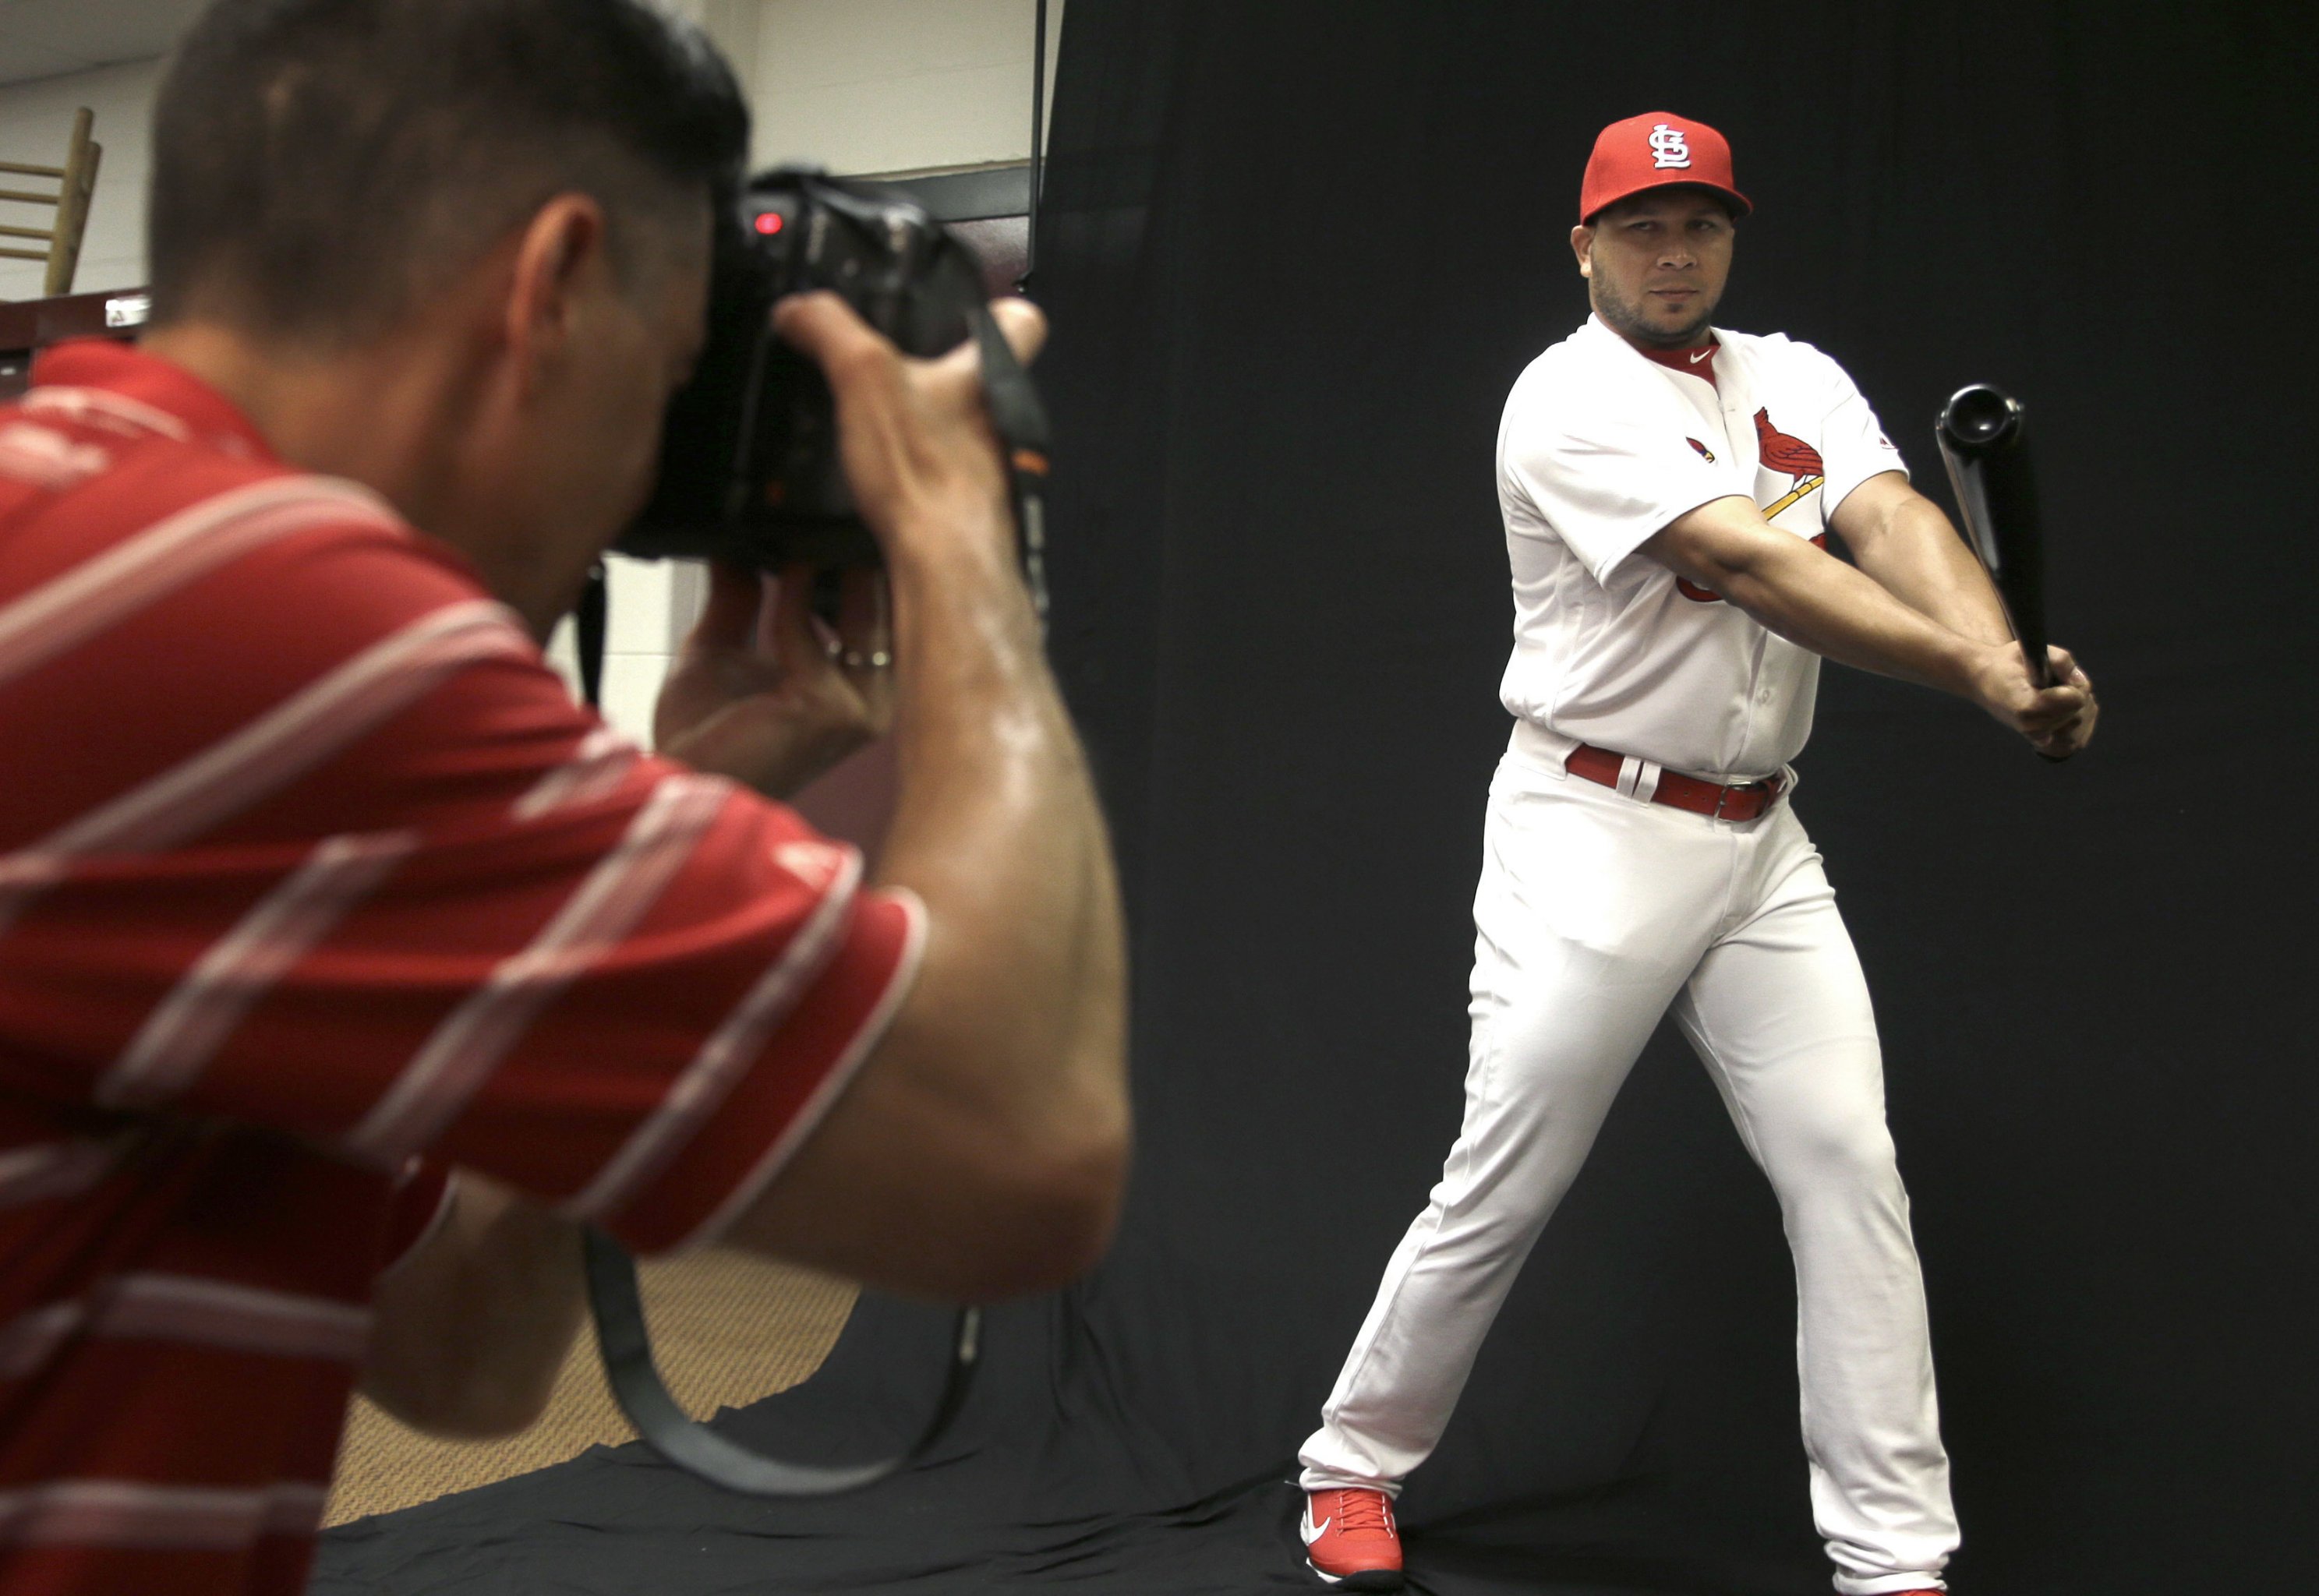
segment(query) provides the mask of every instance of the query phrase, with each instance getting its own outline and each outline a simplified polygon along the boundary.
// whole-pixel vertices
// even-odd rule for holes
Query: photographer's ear
[[[518,357],[528,389],[562,359],[580,333],[589,295],[609,286],[605,215],[599,203],[586,194],[568,194],[553,197],[536,212],[517,240],[506,305],[505,334],[510,350]]]

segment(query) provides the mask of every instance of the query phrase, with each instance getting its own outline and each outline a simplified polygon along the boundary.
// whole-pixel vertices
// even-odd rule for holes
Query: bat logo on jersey
[[[1761,510],[1766,520],[1773,518],[1824,485],[1825,467],[1821,455],[1804,440],[1778,430],[1771,421],[1766,406],[1756,410],[1754,419],[1763,465],[1791,475],[1795,480],[1791,491]],[[1685,599],[1702,603],[1722,602],[1721,595],[1678,576],[1675,585]],[[1685,438],[1691,446],[1711,463],[1713,456],[1699,440]],[[1816,547],[1827,548],[1827,536],[1824,532],[1810,540]]]
[[[1700,440],[1695,438],[1686,437],[1685,441],[1704,459],[1710,464],[1715,463],[1716,457],[1710,448]]]
[[[1653,127],[1647,138],[1654,158],[1654,168],[1689,168],[1692,162],[1685,132],[1665,122]]]

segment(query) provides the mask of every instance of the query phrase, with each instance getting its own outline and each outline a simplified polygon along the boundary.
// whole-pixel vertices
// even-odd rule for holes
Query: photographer
[[[142,349],[68,345],[43,358],[23,405],[0,416],[0,1591],[292,1592],[302,1586],[347,1394],[356,1383],[417,1423],[471,1434],[525,1422],[577,1324],[576,1222],[600,1223],[640,1252],[712,1240],[942,1298],[984,1298],[1051,1287],[1087,1267],[1108,1239],[1126,1158],[1121,924],[1102,822],[1015,567],[1014,527],[970,351],[908,362],[827,294],[784,302],[776,325],[830,376],[848,478],[886,556],[892,621],[858,582],[831,638],[807,610],[806,584],[725,573],[660,706],[661,758],[634,749],[572,702],[537,648],[649,486],[663,410],[701,347],[712,207],[746,155],[746,115],[730,76],[698,37],[634,0],[219,0],[181,45],[158,104],[149,239],[156,318]],[[902,788],[877,872],[755,792],[785,792],[878,729],[890,705]],[[1027,305],[998,305],[1001,327],[1026,357],[1042,334]]]

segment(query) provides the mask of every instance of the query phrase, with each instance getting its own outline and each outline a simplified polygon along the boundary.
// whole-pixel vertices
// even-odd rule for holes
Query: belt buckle
[[[1725,807],[1734,794],[1744,793],[1752,794],[1766,787],[1768,782],[1752,782],[1742,784],[1727,784],[1719,789],[1716,805],[1710,818],[1719,820],[1725,817]]]

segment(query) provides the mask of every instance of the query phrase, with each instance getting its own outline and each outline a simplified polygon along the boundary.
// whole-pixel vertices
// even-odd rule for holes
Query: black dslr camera
[[[706,348],[694,377],[674,396],[666,415],[659,477],[647,505],[613,547],[628,556],[708,558],[770,570],[796,562],[821,568],[880,564],[877,545],[857,516],[841,468],[832,396],[819,368],[771,331],[770,310],[785,293],[831,289],[908,356],[937,356],[972,336],[979,342],[990,408],[1021,491],[1024,471],[1044,471],[1045,427],[1034,391],[988,317],[979,267],[970,249],[908,196],[877,185],[828,177],[817,167],[782,167],[755,177],[717,228]],[[1026,541],[1036,539],[1034,504],[1024,527]]]

